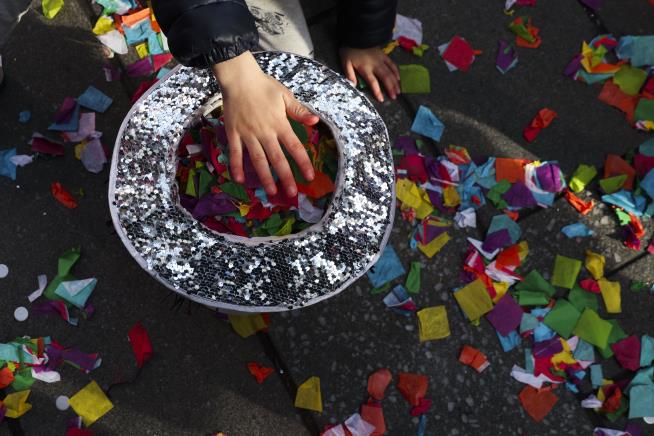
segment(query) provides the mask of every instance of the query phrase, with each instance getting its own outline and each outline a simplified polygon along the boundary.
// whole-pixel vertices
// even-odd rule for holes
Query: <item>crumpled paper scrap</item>
[[[556,112],[548,108],[544,108],[539,110],[536,116],[532,120],[528,126],[523,130],[523,137],[529,142],[533,142],[539,134],[541,130],[549,126],[552,122],[557,116]]]
[[[486,355],[479,350],[473,347],[468,345],[464,345],[461,350],[459,357],[459,362],[465,365],[469,366],[474,369],[479,373],[483,372],[491,364],[487,359]]]

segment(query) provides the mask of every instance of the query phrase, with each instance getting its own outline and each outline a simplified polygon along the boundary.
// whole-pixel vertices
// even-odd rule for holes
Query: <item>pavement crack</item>
[[[267,332],[259,331],[257,336],[267,357],[270,359],[277,373],[293,404],[297,393],[297,384],[292,377],[285,362],[279,353],[270,336]],[[299,415],[306,429],[313,435],[320,435],[319,425],[309,410],[294,408]]]

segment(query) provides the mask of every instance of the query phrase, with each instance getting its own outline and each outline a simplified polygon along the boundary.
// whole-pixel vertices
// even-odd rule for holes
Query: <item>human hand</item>
[[[398,68],[392,60],[379,47],[375,47],[364,49],[345,47],[340,48],[341,61],[347,78],[356,85],[357,81],[355,72],[359,73],[367,83],[376,99],[381,102],[385,100],[380,88],[379,81],[383,82],[386,93],[394,100],[400,93],[400,76]]]
[[[213,66],[213,71],[220,84],[223,93],[224,123],[229,144],[230,168],[231,173],[237,183],[245,182],[242,158],[242,146],[246,146],[254,168],[268,195],[276,195],[277,188],[270,169],[271,164],[289,197],[296,197],[297,187],[288,162],[280,146],[281,143],[296,162],[304,177],[310,181],[314,178],[313,166],[304,147],[290,126],[287,116],[306,125],[315,125],[320,119],[297,101],[289,90],[273,78],[263,73],[250,52],[245,52],[237,57]]]

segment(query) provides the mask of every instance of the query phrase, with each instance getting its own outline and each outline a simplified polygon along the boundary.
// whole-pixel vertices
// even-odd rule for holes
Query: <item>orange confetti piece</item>
[[[319,171],[315,171],[315,177],[310,183],[305,185],[301,184],[297,184],[298,192],[302,193],[311,198],[320,198],[334,191],[334,184],[330,178],[324,173]]]
[[[577,196],[571,191],[566,189],[564,195],[567,201],[579,212],[583,215],[587,215],[594,207],[595,203],[592,199],[586,202]]]
[[[530,416],[537,422],[542,421],[551,410],[558,400],[558,397],[548,388],[537,389],[531,386],[527,386],[520,392],[519,397],[520,401],[523,407]]]
[[[146,8],[139,11],[129,15],[125,15],[121,16],[122,20],[122,24],[132,27],[136,24],[143,20],[148,18],[151,14],[150,8]]]
[[[496,173],[496,181],[500,182],[501,180],[506,179],[509,183],[514,183],[519,181],[524,183],[525,177],[525,173],[524,166],[532,161],[529,160],[506,158],[497,158],[495,163]]]

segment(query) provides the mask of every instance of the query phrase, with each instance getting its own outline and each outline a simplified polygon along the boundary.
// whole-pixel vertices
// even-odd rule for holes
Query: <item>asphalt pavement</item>
[[[57,395],[71,395],[94,379],[103,387],[137,374],[126,332],[140,320],[151,335],[155,355],[131,383],[113,387],[110,396],[115,408],[91,427],[96,435],[207,435],[221,430],[227,435],[309,435],[328,424],[344,421],[366,400],[366,377],[377,368],[426,374],[429,378],[429,397],[435,402],[427,414],[427,435],[495,435],[590,434],[595,426],[609,424],[579,407],[579,397],[558,388],[559,402],[541,424],[533,422],[516,398],[522,386],[509,376],[511,366],[524,360],[522,348],[504,354],[491,325],[471,326],[460,314],[449,290],[459,285],[465,238],[482,233],[493,213],[479,213],[480,228],[452,231],[453,240],[432,260],[408,249],[409,226],[397,217],[390,242],[407,268],[411,260],[423,265],[422,292],[413,299],[419,307],[444,304],[448,311],[452,335],[444,340],[419,343],[417,320],[390,314],[365,277],[337,296],[306,309],[272,315],[269,333],[241,339],[224,320],[201,306],[181,302],[137,266],[113,231],[107,207],[108,169],[91,175],[68,149],[65,157],[40,159],[19,171],[18,180],[0,179],[0,261],[9,267],[9,277],[0,280],[2,343],[19,336],[51,336],[61,343],[103,356],[102,366],[88,375],[67,366],[58,384],[36,383],[29,398],[33,408],[18,423],[27,435],[63,434],[73,411],[60,412],[54,407]],[[578,83],[560,74],[567,63],[598,30],[583,8],[573,0],[541,0],[535,7],[523,9],[541,29],[542,46],[535,50],[519,50],[519,66],[504,76],[494,68],[497,39],[511,39],[501,1],[443,0],[436,2],[400,0],[399,13],[422,20],[426,43],[431,47],[421,59],[396,49],[392,56],[399,64],[420,63],[429,69],[432,92],[375,105],[387,124],[391,138],[408,132],[417,106],[426,104],[447,126],[441,142],[428,144],[434,155],[446,144],[466,146],[472,155],[557,160],[568,175],[582,162],[602,167],[606,153],[626,154],[649,136],[630,127],[619,112],[597,100],[599,88]],[[0,94],[0,149],[16,146],[19,154],[29,152],[28,141],[34,131],[45,134],[53,114],[66,96],[77,96],[91,84],[115,100],[107,113],[97,115],[97,130],[104,132],[102,142],[111,150],[118,128],[131,105],[132,81],[106,83],[101,66],[107,62],[126,63],[125,59],[107,60],[91,31],[95,10],[83,0],[69,0],[54,21],[43,18],[37,1],[17,28],[3,54],[7,80]],[[627,291],[632,281],[654,282],[654,256],[624,248],[612,210],[602,205],[582,220],[597,233],[587,240],[568,240],[558,231],[562,226],[579,220],[579,216],[562,198],[552,207],[525,216],[519,221],[531,249],[526,266],[551,274],[556,253],[582,259],[587,248],[606,255],[608,278],[623,283],[623,312],[616,317],[627,332],[653,334],[654,295]],[[32,316],[22,323],[13,320],[14,307],[29,305],[25,296],[37,288],[37,274],[55,275],[58,255],[79,245],[83,255],[73,271],[78,278],[97,277],[99,283],[93,297],[96,314],[75,328],[55,317]],[[599,14],[605,26],[617,35],[654,33],[654,10],[646,0],[606,0]],[[318,60],[339,71],[333,3],[303,1]],[[468,72],[450,73],[434,48],[459,34],[482,52]],[[388,434],[405,436],[417,433],[417,419],[409,416],[409,406],[394,387],[383,402]],[[320,376],[324,407],[322,415],[293,408],[293,386],[312,376]],[[556,109],[559,116],[534,144],[526,145],[521,132],[541,107]],[[483,349],[492,365],[480,375],[456,361],[464,343]],[[259,386],[247,372],[247,361],[271,364],[270,358],[287,369]],[[50,196],[50,183],[57,180],[81,197],[77,210],[65,209]],[[18,124],[18,112],[29,108],[33,117],[28,124]],[[12,434],[6,423],[0,425],[0,434]],[[611,425],[624,429],[624,419]]]

